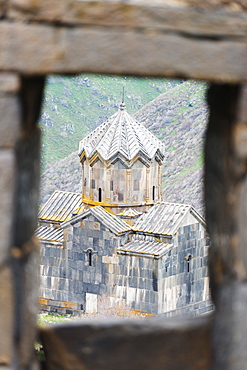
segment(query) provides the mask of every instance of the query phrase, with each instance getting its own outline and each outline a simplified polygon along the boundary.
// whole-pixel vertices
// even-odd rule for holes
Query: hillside
[[[202,83],[187,81],[170,88],[165,92],[147,104],[138,111],[134,116],[165,143],[167,155],[164,162],[163,185],[163,199],[168,201],[190,203],[199,211],[203,214],[202,189],[202,147],[207,115],[207,108],[204,97],[206,85]],[[80,165],[76,151],[57,162],[48,164],[42,176],[41,193],[41,203],[47,200],[48,196],[56,189],[79,192],[81,191],[81,170]],[[105,119],[116,111],[117,107],[114,107],[113,112],[109,113],[102,121],[97,123],[102,123]],[[131,110],[126,100],[127,109],[130,113]],[[77,139],[77,144],[81,138],[85,135],[80,135]],[[93,126],[88,129],[92,130]]]
[[[122,91],[124,86],[126,91],[125,96],[125,101],[130,113],[134,113],[146,104],[171,88],[182,82],[178,80],[152,79],[145,78],[109,76],[84,75],[75,77],[52,76],[47,79],[43,111],[40,122],[43,133],[43,144],[42,157],[43,171],[47,164],[61,159],[66,157],[72,152],[77,150],[79,140],[85,136],[115,112],[122,98]]]
[[[165,143],[167,155],[163,165],[163,199],[171,202],[188,203],[192,205],[203,214],[204,213],[203,206],[203,144],[207,118],[207,106],[205,102],[205,96],[206,84],[193,81],[188,81],[163,94],[136,113],[135,117],[141,122]]]

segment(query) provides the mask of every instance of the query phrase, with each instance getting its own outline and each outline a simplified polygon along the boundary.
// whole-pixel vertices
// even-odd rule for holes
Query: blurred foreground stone
[[[192,319],[160,319],[155,318],[135,320],[113,320],[107,319],[99,321],[83,321],[46,328],[40,332],[46,355],[48,370],[86,369],[129,370],[143,370],[147,369],[158,370],[164,369],[169,370],[189,369],[205,370],[210,368],[210,350],[211,316]]]
[[[33,354],[33,347],[36,335],[36,321],[38,286],[37,276],[38,262],[38,245],[33,236],[37,221],[40,155],[40,132],[37,126],[41,107],[45,75],[52,73],[63,74],[75,74],[84,72],[200,79],[215,83],[209,88],[208,99],[210,110],[205,151],[206,174],[205,179],[206,215],[212,246],[210,269],[212,294],[216,309],[212,325],[212,338],[210,332],[210,318],[202,318],[191,321],[170,321],[162,320],[114,323],[110,322],[83,324],[45,329],[42,333],[49,369],[131,369],[135,370],[142,369],[193,369],[242,370],[247,369],[247,309],[246,301],[247,255],[247,195],[246,100],[243,85],[247,80],[247,19],[246,4],[244,0],[231,1],[209,0],[205,2],[172,0],[151,2],[144,1],[114,2],[38,0],[0,0],[0,200],[0,276],[1,280],[0,293],[0,369],[33,370],[38,366]],[[213,359],[210,365],[210,350]]]

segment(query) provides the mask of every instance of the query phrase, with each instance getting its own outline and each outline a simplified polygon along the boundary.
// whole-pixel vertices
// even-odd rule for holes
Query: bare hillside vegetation
[[[144,106],[134,114],[137,120],[141,122],[161,140],[165,143],[166,149],[166,157],[164,161],[163,182],[163,199],[172,202],[187,203],[191,204],[202,214],[204,213],[203,198],[203,143],[207,117],[207,106],[205,102],[205,96],[206,84],[194,81],[188,81],[171,86],[165,93],[161,94],[156,98]],[[47,164],[42,175],[41,192],[41,204],[43,204],[53,192],[58,189],[66,191],[81,192],[81,170],[79,161],[76,150],[64,158]],[[78,143],[82,139],[84,134],[78,138]],[[128,111],[128,101],[126,103]]]

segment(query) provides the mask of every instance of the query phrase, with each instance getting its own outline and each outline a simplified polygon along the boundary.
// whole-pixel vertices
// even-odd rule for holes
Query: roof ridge
[[[81,193],[77,192],[65,191],[56,189],[52,194],[53,194],[57,192],[64,193],[69,193],[79,195],[81,195]]]
[[[204,220],[196,210],[190,205],[177,203],[163,202],[159,202],[149,209],[147,213],[143,214],[137,221],[133,227],[133,230],[138,233],[147,233],[167,235],[174,235],[174,234],[180,226],[187,214],[190,213],[202,224],[202,226],[206,227]]]
[[[150,131],[140,122],[137,121],[132,115],[128,113],[126,109],[122,109],[119,107],[118,111],[110,117],[107,121],[103,123],[90,134],[80,141],[79,150],[79,156],[84,152],[91,159],[97,152],[101,158],[105,160],[110,160],[120,154],[128,161],[137,160],[141,155],[149,161],[155,158],[156,153],[159,152],[160,161],[164,158],[165,151],[164,150],[164,144]]]

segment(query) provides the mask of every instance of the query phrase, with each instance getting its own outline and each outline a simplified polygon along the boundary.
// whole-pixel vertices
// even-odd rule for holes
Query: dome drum
[[[145,210],[156,202],[161,199],[161,166],[164,155],[164,145],[150,132],[146,128],[127,113],[123,104],[117,112],[111,117],[80,142],[79,155],[82,166],[82,201],[89,206],[92,206],[100,204],[105,207],[110,207],[114,212],[121,211],[122,207],[130,208],[133,207],[138,209],[140,207]]]

